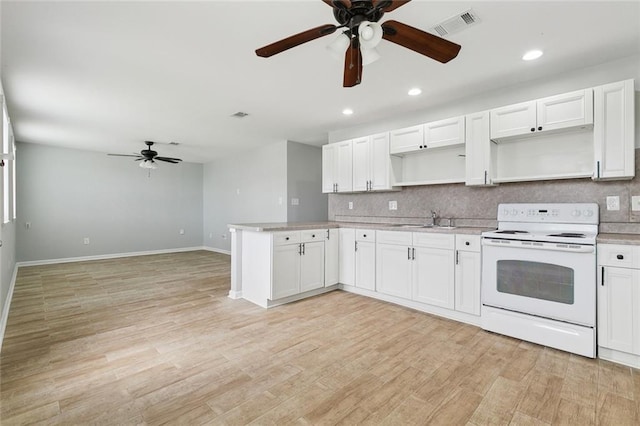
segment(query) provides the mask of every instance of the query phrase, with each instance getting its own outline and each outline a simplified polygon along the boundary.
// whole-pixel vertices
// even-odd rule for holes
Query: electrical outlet
[[[184,229],[180,229],[179,232],[180,235],[184,235],[185,234],[185,230]]]
[[[84,237],[83,242],[84,245],[89,245],[90,243],[90,238],[88,237]]]
[[[282,205],[283,203],[283,199],[284,198],[280,197],[278,199],[278,205]]]
[[[213,237],[213,233],[209,233],[209,239],[212,239]]]
[[[28,231],[31,227],[31,222],[26,222],[25,225],[25,227]]]
[[[292,198],[291,200],[291,204],[292,206],[296,206],[299,205],[299,198]]]
[[[351,210],[353,209],[353,203],[354,202],[350,201],[348,203],[348,209]]]
[[[620,200],[619,196],[607,196],[606,198],[607,210],[612,211],[616,211],[620,210]]]
[[[389,201],[389,210],[397,210],[397,201]]]
[[[640,211],[640,196],[632,196],[631,199],[631,210],[634,211]]]
[[[227,239],[227,235],[226,234],[222,234],[221,236],[223,240],[226,240]]]

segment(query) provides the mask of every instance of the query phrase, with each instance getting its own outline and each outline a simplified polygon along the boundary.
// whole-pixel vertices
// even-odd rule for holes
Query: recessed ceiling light
[[[422,92],[423,91],[419,88],[413,88],[408,91],[408,95],[413,96],[417,96],[421,94]]]
[[[522,59],[526,61],[529,61],[534,60],[540,58],[543,54],[544,53],[540,50],[530,50],[523,55]]]
[[[353,110],[349,108],[346,108],[341,112],[345,115],[351,115],[355,112]]]

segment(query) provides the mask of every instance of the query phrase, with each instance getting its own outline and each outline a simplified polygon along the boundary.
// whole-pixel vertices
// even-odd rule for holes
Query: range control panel
[[[521,222],[542,223],[540,222],[559,223],[588,224],[599,224],[599,209],[597,203],[560,203],[538,204],[512,203],[499,204],[497,221]]]

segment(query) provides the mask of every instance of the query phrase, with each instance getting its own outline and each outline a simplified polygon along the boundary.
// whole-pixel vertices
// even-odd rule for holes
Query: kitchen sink
[[[425,224],[426,225],[414,224],[397,224],[392,226],[402,228],[425,228],[442,229],[447,230],[454,229],[457,227],[453,226],[437,226]]]

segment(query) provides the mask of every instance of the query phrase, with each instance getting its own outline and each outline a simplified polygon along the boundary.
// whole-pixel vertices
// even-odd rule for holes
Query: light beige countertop
[[[597,244],[610,244],[633,245],[640,245],[640,234],[628,234],[604,233],[600,233],[597,237]]]
[[[290,223],[260,223],[238,224],[229,224],[228,227],[232,229],[255,232],[267,232],[290,231],[325,228],[350,228],[415,232],[438,233],[456,234],[479,235],[490,228],[460,227],[421,227],[418,225],[405,225],[376,223],[354,222],[292,222]]]

